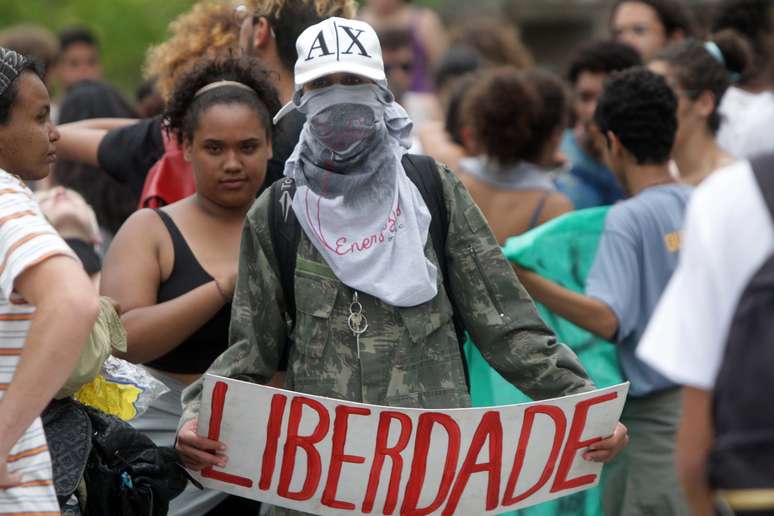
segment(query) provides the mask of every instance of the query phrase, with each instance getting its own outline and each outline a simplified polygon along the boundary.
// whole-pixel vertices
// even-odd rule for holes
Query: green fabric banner
[[[503,249],[504,253],[509,260],[531,270],[576,292],[584,292],[586,278],[593,263],[609,206],[572,212],[555,219],[527,233],[509,239]],[[623,381],[619,367],[614,346],[565,320],[548,310],[538,303],[537,308],[543,319],[556,333],[560,341],[568,345],[578,356],[597,386],[604,387],[617,384]],[[531,401],[528,397],[503,379],[497,372],[493,370],[470,341],[466,343],[466,356],[470,374],[473,404],[477,407],[519,403]],[[519,516],[602,516],[601,488],[597,487],[577,494],[515,512]]]

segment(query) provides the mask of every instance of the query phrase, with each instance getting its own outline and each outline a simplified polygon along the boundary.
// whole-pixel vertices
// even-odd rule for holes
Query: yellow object
[[[722,490],[717,493],[721,500],[725,501],[732,509],[740,511],[764,511],[774,509],[774,489],[768,488],[761,489]]]
[[[84,404],[101,410],[125,421],[133,419],[137,413],[134,403],[142,392],[136,385],[111,382],[99,375],[90,383],[83,386],[74,396],[76,400]]]

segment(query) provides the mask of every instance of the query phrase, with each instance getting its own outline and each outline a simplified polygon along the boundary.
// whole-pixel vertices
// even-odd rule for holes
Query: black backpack
[[[774,406],[769,389],[774,388],[774,254],[768,258],[754,275],[743,292],[730,325],[723,362],[716,380],[713,403],[713,414],[715,438],[709,461],[710,484],[714,489],[725,490],[752,489],[774,489]],[[752,168],[774,223],[774,153],[752,160]]]
[[[437,257],[445,288],[453,309],[453,322],[463,361],[466,382],[469,390],[469,375],[463,347],[466,340],[464,326],[454,301],[449,280],[445,249],[449,223],[442,183],[435,160],[428,156],[404,154],[402,164],[407,175],[420,192],[431,215],[430,236],[435,253]],[[272,242],[279,267],[279,277],[285,298],[288,327],[292,329],[296,311],[295,306],[294,275],[300,230],[300,226],[291,207],[296,188],[294,179],[285,178],[272,184],[270,195],[269,225]],[[289,338],[280,365],[280,370],[286,370],[291,342]]]
[[[77,490],[82,478],[86,485],[85,516],[113,515],[118,516],[164,516],[168,513],[169,502],[182,492],[190,480],[201,487],[185,470],[175,449],[157,446],[146,436],[122,420],[69,398],[53,400],[42,413],[44,429],[51,456],[55,489],[60,505],[64,505]]]

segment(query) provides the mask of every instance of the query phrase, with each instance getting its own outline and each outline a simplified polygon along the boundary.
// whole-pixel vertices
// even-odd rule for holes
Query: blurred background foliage
[[[136,87],[140,83],[142,66],[148,46],[164,41],[168,24],[178,15],[190,8],[197,0],[0,0],[0,29],[19,23],[32,23],[41,25],[55,32],[65,27],[76,25],[85,26],[94,31],[100,41],[106,78],[132,98]],[[444,0],[427,0],[418,3],[437,7]]]
[[[0,0],[0,29],[19,23],[32,23],[41,25],[55,32],[65,27],[76,25],[88,27],[98,36],[101,45],[103,66],[107,78],[132,98],[136,87],[141,79],[141,71],[147,47],[165,40],[168,23],[194,4],[196,0]]]

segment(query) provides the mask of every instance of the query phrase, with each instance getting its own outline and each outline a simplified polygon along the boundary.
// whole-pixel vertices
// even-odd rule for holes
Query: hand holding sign
[[[227,457],[221,453],[226,449],[224,444],[201,436],[197,434],[197,420],[189,420],[184,423],[179,430],[175,447],[180,454],[185,467],[194,471],[199,471],[207,467],[218,466],[222,468],[226,467],[227,461]]]
[[[200,432],[209,438],[191,436],[194,426],[189,422],[182,428],[178,448],[186,453],[186,463],[202,466],[201,477],[204,486],[314,514],[368,513],[397,514],[486,514],[521,508],[586,489],[598,483],[601,464],[580,459],[584,450],[590,459],[599,460],[613,456],[626,442],[626,429],[617,423],[626,395],[628,384],[544,402],[480,409],[423,410],[374,406],[306,395],[208,375],[205,379]],[[227,467],[218,466],[217,441],[225,442],[233,452]]]
[[[629,442],[628,430],[626,426],[619,422],[616,427],[613,435],[608,438],[591,445],[587,448],[587,452],[583,454],[583,459],[590,461],[604,463],[611,461]]]

